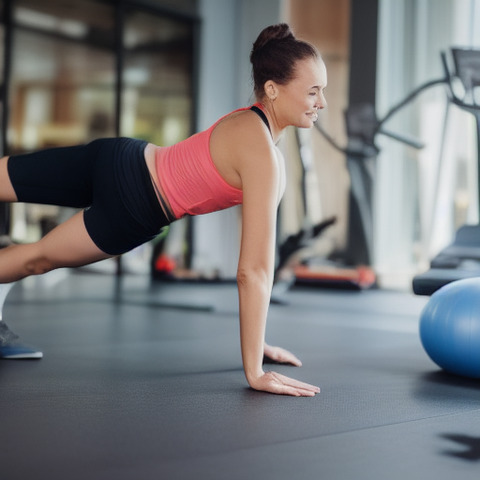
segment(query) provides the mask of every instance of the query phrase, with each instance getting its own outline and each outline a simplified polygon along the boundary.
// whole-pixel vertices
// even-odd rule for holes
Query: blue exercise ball
[[[420,321],[420,336],[423,347],[429,356],[435,363],[448,372],[472,378],[480,378],[480,278],[471,278],[453,282],[442,287],[433,294],[422,311]]]

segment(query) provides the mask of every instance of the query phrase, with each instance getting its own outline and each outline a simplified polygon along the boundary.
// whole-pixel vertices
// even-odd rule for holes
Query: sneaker
[[[43,352],[32,346],[24,344],[19,338],[20,337],[11,331],[4,321],[0,321],[0,359],[39,359],[43,357]]]

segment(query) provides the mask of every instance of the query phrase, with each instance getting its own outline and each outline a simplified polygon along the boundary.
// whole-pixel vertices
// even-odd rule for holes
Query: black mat
[[[42,361],[0,361],[0,479],[9,480],[34,478],[107,480],[192,479],[400,479],[477,479],[480,465],[480,382],[444,374],[429,360],[418,341],[418,315],[428,298],[386,291],[343,292],[296,289],[286,295],[290,305],[271,307],[267,340],[295,351],[305,364],[301,369],[279,365],[278,371],[321,386],[323,392],[314,398],[289,398],[254,392],[247,387],[241,366],[238,333],[237,298],[234,285],[151,285],[146,277],[125,277],[120,283],[110,276],[73,273],[60,281],[29,281],[14,288],[5,308],[5,319],[24,339],[45,349]]]

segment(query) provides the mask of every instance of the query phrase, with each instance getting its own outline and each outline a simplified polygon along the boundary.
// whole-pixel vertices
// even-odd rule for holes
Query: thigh
[[[84,208],[91,204],[92,198],[92,181],[93,171],[97,158],[99,141],[85,145],[53,148],[25,154],[11,156],[8,160],[7,168],[10,182],[15,192],[18,201],[28,203],[47,204],[80,208]]]
[[[10,177],[8,173],[8,159],[10,159],[6,156],[0,159],[0,201],[5,202],[13,202],[17,201],[17,197],[14,189],[10,180]]]
[[[97,261],[113,257],[102,251],[92,240],[86,229],[83,216],[83,212],[79,212],[68,220],[55,228],[39,241],[37,245],[39,256],[45,258],[54,268],[69,267],[75,267],[93,263]]]
[[[88,233],[97,246],[111,255],[119,255],[151,240],[158,235],[162,227],[169,223],[165,216],[156,196],[145,160],[144,153],[146,142],[132,139],[122,138],[113,141],[103,143],[95,170],[92,205],[85,210],[84,219]]]

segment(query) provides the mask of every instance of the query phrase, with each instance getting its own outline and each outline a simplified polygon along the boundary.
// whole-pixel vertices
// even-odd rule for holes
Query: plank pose
[[[11,283],[30,275],[42,274],[56,268],[80,266],[122,254],[154,238],[162,227],[186,215],[204,214],[242,203],[242,234],[237,276],[239,299],[241,351],[246,379],[252,388],[273,393],[300,396],[314,396],[320,388],[262,369],[263,354],[272,359],[300,366],[300,362],[291,352],[265,344],[265,328],[274,271],[276,219],[277,208],[285,187],[284,161],[275,144],[286,126],[310,128],[318,117],[318,110],[325,107],[324,90],[327,82],[325,65],[314,46],[296,38],[285,23],[265,28],[254,43],[251,55],[256,103],[250,107],[239,109],[223,117],[208,129],[170,147],[160,147],[144,141],[127,138],[99,139],[85,145],[44,150],[39,152],[2,158],[0,162],[0,200],[6,202],[30,202],[84,208],[36,243],[10,246],[0,250],[0,283]]]

